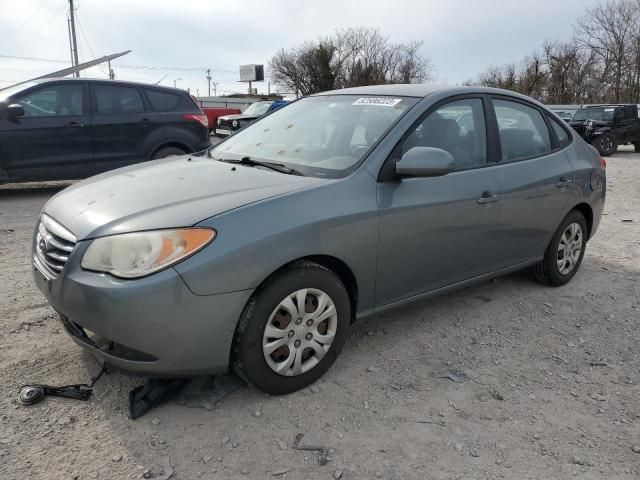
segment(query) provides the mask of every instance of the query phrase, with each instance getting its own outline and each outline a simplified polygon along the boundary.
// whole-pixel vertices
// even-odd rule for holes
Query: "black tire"
[[[240,318],[234,339],[232,364],[235,371],[244,379],[266,393],[278,395],[294,392],[313,383],[329,369],[339,354],[347,338],[351,321],[351,303],[346,289],[340,279],[330,270],[318,264],[302,260],[287,267],[260,286],[247,304]],[[334,338],[328,350],[317,364],[305,373],[293,376],[285,376],[275,372],[268,364],[263,353],[263,335],[268,322],[273,312],[286,297],[303,288],[317,289],[327,294],[333,302],[337,313],[337,325]],[[286,325],[284,329],[297,328]],[[299,354],[289,352],[289,355]]]
[[[636,153],[640,153],[640,142],[634,142],[634,150]]]
[[[151,160],[165,158],[171,156],[175,156],[184,155],[188,152],[176,147],[166,147],[158,150],[151,155]]]
[[[597,149],[601,156],[605,157],[612,155],[617,152],[618,147],[618,143],[616,138],[612,134],[606,133],[592,140],[591,144]]]
[[[578,270],[581,264],[585,251],[588,232],[586,221],[583,214],[576,210],[572,210],[565,218],[560,225],[554,235],[545,253],[544,259],[532,268],[535,277],[538,282],[546,286],[560,286],[564,285],[571,280]],[[574,223],[579,224],[581,231],[581,248],[579,256],[571,270],[567,273],[562,273],[558,267],[559,253],[559,245],[563,235],[569,226]]]

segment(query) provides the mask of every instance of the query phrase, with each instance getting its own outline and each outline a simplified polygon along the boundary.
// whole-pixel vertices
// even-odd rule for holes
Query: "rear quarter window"
[[[156,111],[161,112],[174,111],[182,102],[182,97],[178,94],[147,89],[145,92],[153,109]]]
[[[565,127],[560,124],[554,117],[548,115],[548,118],[559,145],[562,149],[563,148],[571,143],[571,138],[568,132]]]

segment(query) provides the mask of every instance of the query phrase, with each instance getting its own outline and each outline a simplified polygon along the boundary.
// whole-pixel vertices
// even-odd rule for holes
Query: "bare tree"
[[[295,92],[300,95],[305,95],[326,90],[356,86],[395,83],[419,83],[430,79],[431,65],[427,57],[421,54],[422,42],[393,43],[377,29],[362,27],[337,30],[333,36],[306,42],[294,48],[282,49],[276,53],[269,63],[270,75],[275,84]]]

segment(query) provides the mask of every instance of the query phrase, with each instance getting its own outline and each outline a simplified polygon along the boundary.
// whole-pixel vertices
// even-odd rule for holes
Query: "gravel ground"
[[[0,189],[0,479],[253,478],[321,479],[463,479],[596,478],[637,479],[640,475],[640,329],[640,156],[625,148],[608,160],[608,199],[600,230],[588,246],[581,270],[569,285],[555,289],[541,287],[522,272],[377,316],[356,324],[340,358],[324,378],[309,389],[282,397],[267,396],[252,388],[241,387],[215,405],[210,391],[199,387],[131,422],[127,417],[127,393],[142,380],[112,372],[100,380],[89,403],[49,397],[31,408],[18,405],[15,396],[22,383],[66,384],[86,381],[99,370],[91,359],[65,335],[52,310],[32,283],[29,253],[31,234],[40,208],[60,186]],[[318,453],[291,448],[297,433],[305,433],[301,443],[329,447],[329,463],[319,466]],[[471,380],[457,383],[433,373],[450,368],[462,368]]]

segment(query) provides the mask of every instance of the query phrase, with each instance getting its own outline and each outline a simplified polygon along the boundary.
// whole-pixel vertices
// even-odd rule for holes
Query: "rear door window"
[[[15,103],[20,104],[24,109],[26,117],[74,116],[83,114],[83,85],[79,83],[77,84],[70,84],[49,86],[15,99]]]
[[[627,119],[632,120],[637,120],[638,118],[638,110],[636,106],[628,106],[627,108],[626,106],[627,112]]]
[[[96,85],[95,90],[97,113],[102,115],[119,114],[125,114],[140,113],[144,112],[144,106],[142,98],[137,88],[131,87],[104,85]]]
[[[171,111],[175,109],[179,104],[181,100],[181,96],[173,93],[159,91],[157,90],[145,89],[145,92],[151,104],[154,111],[161,112]]]
[[[542,115],[537,109],[518,102],[497,99],[493,99],[493,104],[498,125],[502,155],[502,161],[511,161],[545,154],[551,152],[551,140],[549,131]]]

